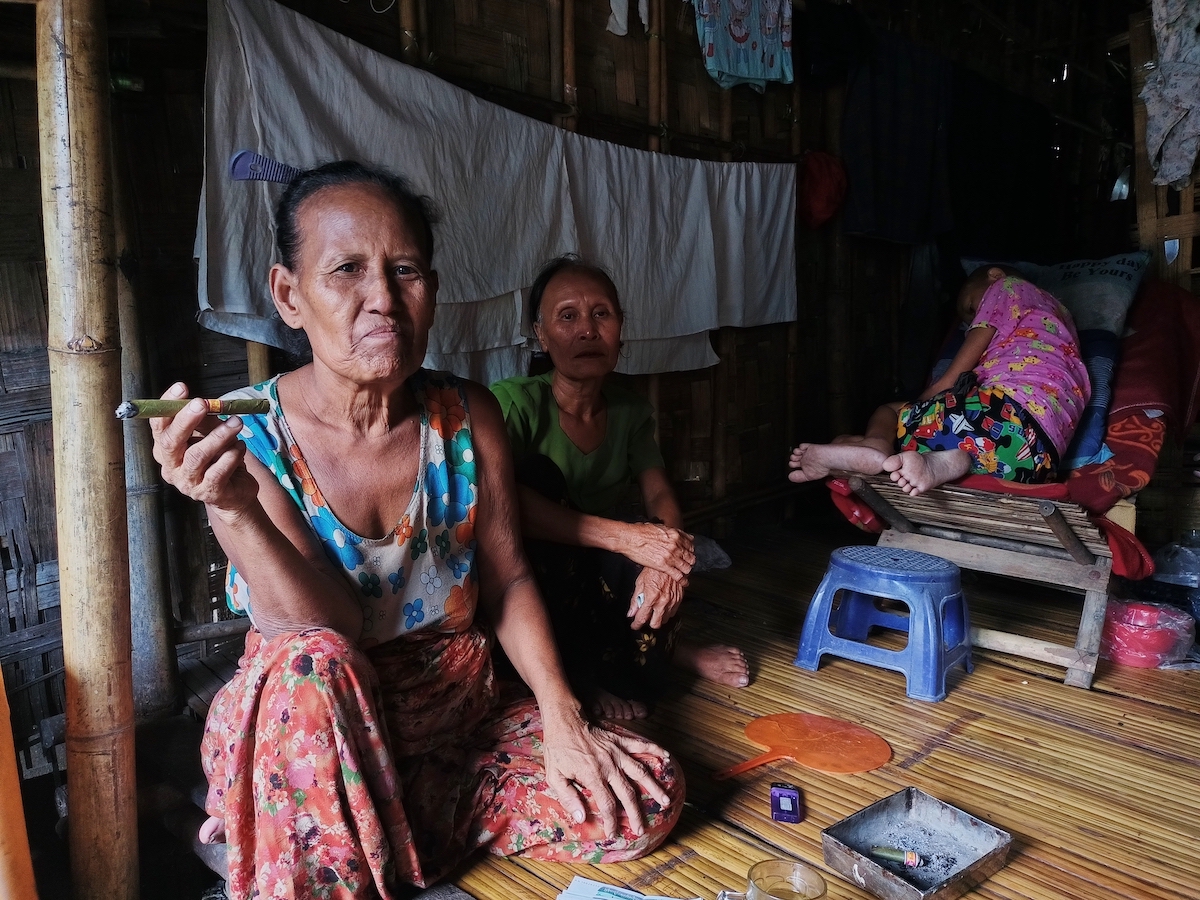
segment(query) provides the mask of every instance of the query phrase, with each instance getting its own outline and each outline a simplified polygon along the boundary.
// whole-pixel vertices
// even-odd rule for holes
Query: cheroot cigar
[[[116,417],[120,419],[162,417],[173,416],[182,411],[194,398],[180,400],[138,399],[125,401],[118,406],[115,412]],[[230,400],[204,399],[207,415],[258,415],[267,413],[271,409],[269,400],[234,399]]]
[[[915,851],[883,846],[874,846],[869,849],[872,856],[894,862],[900,863],[909,868],[916,868],[924,864],[923,858]]]

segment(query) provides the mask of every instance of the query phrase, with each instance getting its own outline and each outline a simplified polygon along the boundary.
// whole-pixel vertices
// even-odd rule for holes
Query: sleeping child
[[[1090,396],[1090,385],[1071,318],[1060,303],[1009,267],[994,265],[978,268],[966,281],[958,297],[958,311],[969,326],[963,344],[948,368],[915,402],[886,404],[874,412],[863,436],[841,436],[829,444],[802,444],[791,454],[789,479],[799,483],[823,478],[836,469],[872,475],[884,471],[906,492],[914,496],[967,474],[985,474],[1016,482],[1041,482],[1053,478]]]

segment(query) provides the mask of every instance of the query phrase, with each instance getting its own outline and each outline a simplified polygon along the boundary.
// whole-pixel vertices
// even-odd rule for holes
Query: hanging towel
[[[792,42],[792,8],[790,0],[693,0],[696,16],[697,33],[705,66],[711,77],[724,89],[740,84],[747,84],[761,92],[769,80],[787,84],[793,81]]]
[[[619,36],[625,36],[628,32],[628,26],[629,0],[610,0],[611,11],[607,26],[608,31]],[[645,29],[649,28],[649,0],[638,0],[638,14]]]
[[[1147,109],[1146,145],[1149,158],[1156,171],[1152,183],[1183,189],[1189,182],[1200,144],[1200,5],[1193,0],[1152,0],[1153,27],[1158,51],[1158,65],[1149,74],[1140,96]]]
[[[715,364],[707,332],[725,325],[744,327],[796,319],[794,238],[795,166],[790,164],[720,163],[682,159],[585,138],[488,103],[431,75],[363,47],[270,0],[213,0],[209,4],[209,60],[205,110],[205,176],[196,241],[202,325],[226,334],[290,349],[293,335],[273,312],[266,277],[274,258],[272,210],[283,189],[278,183],[231,181],[227,168],[232,154],[245,148],[286,164],[305,167],[344,157],[382,165],[402,174],[440,209],[434,264],[441,282],[427,365],[490,381],[523,371],[521,347],[527,340],[522,305],[527,288],[545,260],[573,251],[610,269],[625,306],[625,349],[618,371],[646,374]]]

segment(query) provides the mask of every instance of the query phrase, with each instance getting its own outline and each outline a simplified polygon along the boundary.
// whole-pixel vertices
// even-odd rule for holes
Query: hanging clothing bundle
[[[524,298],[536,272],[549,258],[574,251],[610,269],[625,306],[624,348],[618,371],[636,374],[691,369],[716,364],[708,332],[723,326],[743,327],[794,320],[796,313],[794,232],[796,168],[793,164],[725,163],[684,159],[587,138],[490,104],[433,76],[365,48],[270,0],[211,0],[209,7],[209,58],[205,107],[205,178],[197,234],[201,324],[225,334],[288,349],[290,331],[275,314],[266,279],[274,258],[272,210],[283,189],[272,182],[232,180],[229,159],[242,149],[299,169],[347,157],[394,169],[440,208],[434,264],[440,275],[439,304],[425,365],[488,382],[526,371]]]
[[[790,0],[693,0],[696,16],[697,33],[705,66],[711,77],[724,89],[745,83],[761,92],[769,80],[788,84],[793,81],[792,44],[792,10]]]
[[[1154,33],[1158,51],[1158,65],[1150,74],[1140,95],[1147,108],[1146,142],[1149,159],[1156,170],[1153,183],[1182,189],[1188,184],[1200,145],[1200,5],[1192,0],[1152,0]]]

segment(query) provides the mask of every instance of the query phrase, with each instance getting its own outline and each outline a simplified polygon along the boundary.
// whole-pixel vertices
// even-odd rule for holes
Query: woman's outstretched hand
[[[625,523],[622,545],[617,551],[635,563],[677,578],[686,578],[695,562],[693,535],[679,529],[656,523]]]
[[[643,568],[636,581],[627,616],[632,619],[630,626],[635,631],[647,626],[653,629],[658,629],[664,625],[674,616],[683,600],[684,592],[689,580],[685,577],[678,578],[650,568]]]
[[[163,479],[188,497],[218,509],[234,511],[245,507],[254,501],[258,493],[258,484],[245,465],[245,445],[236,438],[242,427],[240,418],[235,416],[223,421],[207,416],[204,405],[197,402],[171,417],[149,419],[154,439],[153,456],[161,466]],[[186,387],[178,382],[162,394],[162,399],[185,399],[188,395]]]
[[[559,714],[543,709],[544,737],[544,761],[549,789],[575,823],[582,824],[588,815],[580,790],[587,789],[598,812],[605,837],[611,839],[618,834],[620,813],[624,813],[631,829],[637,836],[645,833],[639,790],[665,808],[670,799],[647,765],[635,758],[635,754],[667,760],[670,756],[658,745],[640,738],[614,733],[601,724],[589,725],[574,708]]]

